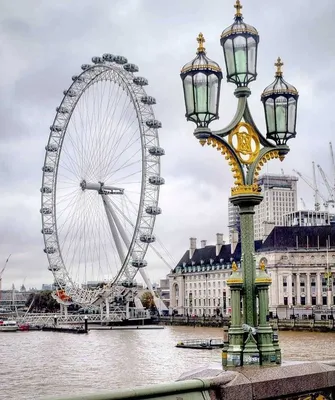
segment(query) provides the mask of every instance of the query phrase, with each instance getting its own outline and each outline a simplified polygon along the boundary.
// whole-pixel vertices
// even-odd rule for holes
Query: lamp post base
[[[226,349],[227,354],[226,359],[226,367],[238,367],[243,365],[242,353],[243,351],[243,344],[244,332],[242,328],[238,327],[231,327],[229,330],[229,345],[227,351]],[[224,355],[223,358],[224,360]]]

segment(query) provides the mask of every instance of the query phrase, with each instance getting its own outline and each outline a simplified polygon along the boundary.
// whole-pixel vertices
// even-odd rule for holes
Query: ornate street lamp
[[[204,45],[205,40],[201,32],[197,39],[199,45],[197,51],[197,55],[192,61],[188,63],[182,68],[181,75],[185,96],[186,116],[187,120],[192,121],[196,123],[200,131],[210,132],[207,128],[210,122],[218,118],[218,113],[220,93],[220,88],[222,77],[222,73],[219,65],[207,57]]]
[[[223,31],[221,37],[221,46],[222,44],[225,59],[227,75],[227,81],[234,83],[239,87],[244,87],[256,79],[257,75],[256,69],[257,59],[257,52],[259,40],[259,36],[257,31],[254,27],[243,22],[243,17],[241,12],[242,6],[239,0],[237,0],[235,5],[236,11],[234,23]]]
[[[262,94],[261,99],[264,105],[267,130],[267,138],[275,141],[279,145],[285,145],[288,140],[296,136],[296,124],[297,110],[298,92],[296,88],[288,83],[283,79],[281,67],[284,65],[279,57],[275,65],[277,69],[275,76],[275,81],[264,90]]]
[[[230,165],[234,179],[234,186],[231,190],[230,202],[239,207],[241,232],[242,269],[238,269],[234,266],[233,272],[228,282],[234,292],[232,300],[232,325],[229,332],[229,344],[225,358],[228,366],[252,364],[265,364],[280,363],[280,351],[277,340],[274,340],[273,331],[268,321],[268,286],[272,283],[262,264],[256,276],[253,215],[255,206],[259,204],[263,198],[258,182],[258,177],[263,166],[271,159],[283,159],[289,151],[287,141],[296,136],[296,123],[298,91],[283,79],[281,58],[277,60],[275,81],[264,90],[261,99],[264,105],[267,130],[266,137],[262,135],[252,119],[248,104],[248,98],[251,93],[248,84],[257,78],[257,54],[259,37],[256,29],[243,21],[240,0],[236,0],[236,10],[234,23],[222,32],[221,39],[226,66],[227,81],[236,84],[235,95],[238,99],[237,111],[232,121],[224,128],[218,131],[211,131],[209,124],[218,117],[220,86],[222,75],[219,65],[208,58],[205,52],[203,34],[197,36],[199,45],[196,58],[182,68],[181,77],[183,84],[187,120],[193,121],[197,125],[194,134],[203,147],[206,144],[211,145],[223,154]],[[240,310],[241,296],[243,300],[243,322]],[[259,307],[257,312],[257,297]]]

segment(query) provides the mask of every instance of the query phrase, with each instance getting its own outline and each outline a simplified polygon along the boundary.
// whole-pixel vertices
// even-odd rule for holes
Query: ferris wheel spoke
[[[135,138],[131,144],[129,145],[131,146],[125,147],[121,152],[120,150],[119,154],[115,159],[111,158],[110,159],[109,163],[106,165],[104,170],[105,170],[107,174],[107,171],[111,171],[109,175],[109,178],[115,171],[114,167],[119,160],[126,152],[126,150],[129,150],[132,145],[135,144],[139,144],[139,139],[135,137]],[[130,156],[126,162],[127,162],[133,157],[137,154],[138,154],[138,150]],[[133,134],[132,138],[130,140],[133,138],[134,134]],[[141,162],[141,160],[138,161]]]
[[[127,143],[126,146],[135,138],[134,144],[135,143],[140,140],[138,137],[139,132],[137,128],[132,131],[132,130],[130,130],[135,121],[134,119],[131,124],[122,129],[119,129],[120,132],[124,135],[128,134],[128,131],[131,135],[130,138]],[[122,142],[123,141],[119,140],[110,148],[111,158],[109,159],[113,160],[117,151],[119,148]],[[123,154],[122,147],[121,148],[119,152],[119,153]]]
[[[110,136],[113,140],[108,142],[108,152],[106,153],[110,154],[111,159],[114,155],[113,150],[120,143],[127,131],[123,126],[126,122],[126,115],[128,111],[132,110],[132,106],[126,97],[123,107],[122,111],[121,111],[117,122],[115,124],[113,120],[110,121],[112,125],[107,125],[107,126],[112,134]]]
[[[92,174],[94,170],[94,164],[92,161],[96,160],[95,159],[98,146],[95,145],[97,144],[92,142],[92,147],[89,152],[90,156],[89,161],[89,170]],[[115,113],[117,113],[118,109],[116,106],[113,115],[115,118]],[[104,131],[107,133],[108,131],[108,126],[107,124]],[[97,141],[99,138],[96,134],[95,136]],[[115,122],[114,121],[111,117],[111,123]],[[125,97],[124,102],[127,102],[127,98],[126,99]],[[112,134],[111,136],[113,136]],[[93,135],[92,136],[93,138]]]

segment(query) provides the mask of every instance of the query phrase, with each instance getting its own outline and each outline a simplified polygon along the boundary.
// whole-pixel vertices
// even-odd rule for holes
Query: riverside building
[[[295,307],[302,309],[311,310],[316,307],[332,309],[335,303],[335,288],[333,276],[335,272],[335,225],[319,226],[275,227],[264,242],[259,240],[255,241],[256,252],[255,257],[257,266],[262,258],[266,260],[267,270],[272,279],[269,294],[269,310],[275,314],[282,312],[282,318]],[[223,234],[216,234],[216,245],[208,245],[204,239],[198,248],[196,238],[191,238],[189,248],[182,257],[175,268],[168,276],[170,284],[170,308],[183,315],[212,316],[223,314],[230,314],[231,309],[230,298],[230,290],[226,282],[231,273],[231,267],[234,260],[240,268],[241,252],[240,243],[236,240],[229,244],[224,243]]]
[[[259,177],[258,183],[264,196],[263,200],[259,205],[255,207],[254,226],[255,240],[265,240],[274,227],[284,225],[284,215],[297,211],[297,184],[298,178],[294,176],[274,174],[265,174]],[[229,202],[228,205],[228,216],[229,238],[232,242],[232,236],[234,231],[240,232],[240,227],[238,208]]]

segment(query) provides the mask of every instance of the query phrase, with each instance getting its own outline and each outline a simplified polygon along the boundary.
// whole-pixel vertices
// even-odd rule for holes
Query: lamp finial
[[[278,57],[277,61],[274,65],[278,68],[277,69],[275,76],[280,77],[281,77],[283,73],[282,71],[282,67],[284,64],[281,59],[282,58]]]
[[[236,0],[236,5],[235,3],[234,7],[236,10],[235,17],[242,17],[241,9],[243,8],[243,7],[240,2],[240,0]]]
[[[238,269],[237,265],[235,261],[233,261],[232,266],[232,271],[234,272],[238,271]]]
[[[198,38],[197,36],[197,41],[199,45],[198,44],[197,54],[202,53],[206,52],[205,51],[205,49],[204,45],[205,39],[202,33],[199,33]]]

